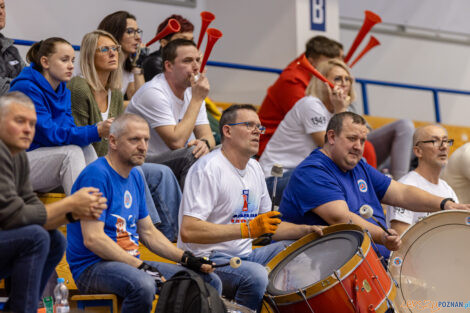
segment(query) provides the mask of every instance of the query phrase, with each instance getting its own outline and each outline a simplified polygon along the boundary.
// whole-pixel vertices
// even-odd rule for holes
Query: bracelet
[[[451,198],[446,198],[442,200],[440,204],[440,209],[443,210],[444,210],[445,205],[447,201],[450,201],[455,203],[455,201]]]
[[[211,150],[210,144],[209,143],[207,139],[203,138],[199,140],[205,142],[209,150]]]
[[[77,222],[78,220],[74,218],[71,212],[67,212],[69,213],[65,213],[67,214],[65,215],[67,220],[71,223]]]

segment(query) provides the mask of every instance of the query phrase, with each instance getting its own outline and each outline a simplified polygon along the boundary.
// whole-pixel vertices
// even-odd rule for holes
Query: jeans
[[[168,166],[173,172],[175,176],[178,180],[182,191],[184,187],[185,178],[188,172],[193,163],[197,160],[192,153],[194,146],[187,148],[183,148],[166,152],[161,154],[152,154],[148,155],[145,162],[149,163],[153,163],[162,164]]]
[[[60,261],[64,253],[66,245],[66,241],[62,233],[56,230],[50,231],[45,230],[42,226],[36,225],[29,225],[14,229],[0,231],[0,249],[1,253],[0,262],[0,278],[11,277],[11,289],[8,301],[5,308],[6,311],[21,312],[36,312],[40,296],[49,278],[57,265]]]
[[[62,187],[66,195],[70,195],[73,184],[83,169],[90,163],[97,159],[96,153],[92,145],[81,147],[74,145],[64,145],[66,146],[43,147],[27,152],[27,156],[29,161],[30,171],[30,179],[33,189],[40,192],[48,192],[58,187]]]
[[[247,307],[253,310],[259,310],[268,284],[268,275],[265,266],[269,261],[293,241],[281,241],[262,247],[253,250],[247,257],[243,257],[241,266],[236,269],[227,266],[216,268],[215,272],[221,279],[223,286],[223,295],[230,299],[234,299],[237,303]],[[218,264],[229,262],[232,255],[217,251],[213,251],[210,256],[210,260]]]
[[[385,161],[390,160],[390,173],[396,181],[408,173],[412,156],[412,140],[415,129],[413,122],[407,119],[402,119],[383,126],[370,132],[367,138],[373,145],[376,151],[377,159],[377,167],[380,169],[383,165]]]
[[[164,165],[148,163],[144,163],[141,168],[145,178],[152,201],[152,205],[156,210],[152,211],[149,206],[147,206],[151,219],[154,224],[158,224],[157,227],[170,241],[176,241],[178,234],[178,215],[182,194],[177,180],[170,168]]]
[[[273,194],[273,186],[275,178],[273,176],[266,178],[266,181],[268,192],[272,200],[273,204],[279,206],[282,199],[283,192],[287,185],[294,170],[295,169],[287,169],[283,174],[283,176],[278,178],[276,186],[276,194],[274,198],[273,197],[272,192]]]
[[[101,261],[85,269],[79,277],[74,279],[80,292],[89,293],[113,293],[123,298],[122,308],[121,312],[128,313],[134,312],[139,313],[143,313],[150,312],[157,289],[154,278],[142,271],[125,263],[113,261]],[[168,279],[176,273],[186,268],[173,264],[159,262],[145,261],[160,271],[164,277]],[[212,285],[221,294],[222,286],[220,279],[213,273],[211,274],[201,274],[205,281]]]

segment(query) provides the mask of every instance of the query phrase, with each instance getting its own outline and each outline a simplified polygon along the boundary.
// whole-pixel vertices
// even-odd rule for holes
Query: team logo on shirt
[[[132,197],[129,191],[127,189],[124,194],[124,207],[128,209],[131,207],[132,203]]]
[[[242,192],[240,201],[237,205],[237,207],[234,212],[231,219],[231,223],[246,223],[255,218],[258,214],[258,206],[255,204],[259,202],[256,198],[256,195],[250,198],[249,193],[249,189],[243,189]]]
[[[243,206],[242,211],[246,212],[247,210],[248,212],[248,204],[249,190],[243,190],[242,193],[244,203]]]
[[[364,193],[367,192],[368,188],[366,182],[364,180],[360,179],[357,182],[358,186],[360,191]]]

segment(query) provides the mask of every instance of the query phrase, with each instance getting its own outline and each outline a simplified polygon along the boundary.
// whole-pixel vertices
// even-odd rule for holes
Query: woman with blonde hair
[[[337,59],[333,59],[321,63],[317,70],[336,86],[332,89],[316,77],[312,78],[306,90],[306,96],[300,99],[286,115],[268,143],[259,161],[265,174],[269,192],[271,192],[274,178],[271,174],[271,168],[275,163],[283,165],[284,171],[283,177],[278,180],[275,203],[278,204],[292,172],[298,164],[304,160],[315,148],[323,146],[325,133],[328,122],[334,114],[346,111],[351,102],[355,101],[354,81],[349,68],[345,63]]]
[[[120,52],[121,48],[116,39],[108,32],[101,30],[96,30],[85,35],[82,41],[80,57],[81,77],[74,77],[67,86],[71,90],[72,106],[72,113],[78,126],[93,125],[107,119],[113,119],[124,112],[123,97],[120,89],[122,72],[120,60],[123,56]],[[181,191],[173,173],[167,166],[156,164],[144,164],[138,168],[147,183],[146,194],[146,201],[149,214],[153,222],[168,239],[175,241],[177,237],[177,218],[179,205],[181,197]],[[108,141],[104,137],[101,141],[93,144],[98,156],[105,156],[108,151]]]

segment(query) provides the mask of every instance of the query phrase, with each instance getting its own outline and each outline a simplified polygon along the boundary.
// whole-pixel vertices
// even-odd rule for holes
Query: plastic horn
[[[366,10],[365,13],[365,18],[363,24],[356,37],[348,53],[344,59],[344,63],[348,63],[355,51],[367,34],[375,24],[382,22],[382,19],[376,14],[370,11]]]
[[[206,11],[204,11],[200,13],[202,21],[200,34],[199,35],[197,46],[197,49],[199,49],[203,39],[205,33],[210,23],[215,19],[215,15],[213,13]]]
[[[230,260],[230,262],[221,264],[217,264],[213,266],[215,268],[222,267],[230,265],[232,268],[236,268],[240,267],[242,262],[240,258],[238,257],[232,257]]]
[[[367,45],[362,51],[356,58],[349,66],[351,68],[368,52],[373,48],[376,46],[380,45],[380,42],[373,36],[372,35]]]
[[[200,73],[202,73],[206,64],[215,42],[223,36],[222,32],[214,28],[211,28],[207,29],[208,38],[206,47],[200,69]]]
[[[387,230],[383,224],[376,219],[373,215],[373,211],[372,207],[366,204],[364,204],[360,209],[359,211],[362,218],[367,219],[372,218],[387,234],[391,236],[391,233]]]
[[[170,19],[168,22],[167,26],[153,38],[153,39],[146,43],[146,47],[150,46],[150,45],[159,40],[167,36],[168,35],[179,31],[181,27],[179,23],[176,19]]]
[[[324,82],[328,83],[328,84],[332,90],[335,87],[333,83],[332,83],[313,67],[306,57],[304,53],[298,63],[298,65],[309,71],[311,73],[316,77]]]

